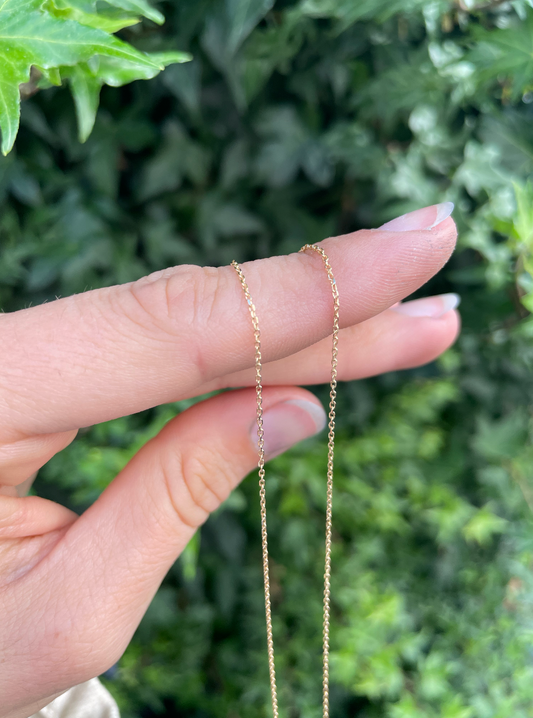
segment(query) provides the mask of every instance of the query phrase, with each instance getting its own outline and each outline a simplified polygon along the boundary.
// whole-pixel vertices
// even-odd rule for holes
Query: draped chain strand
[[[338,347],[339,317],[339,295],[337,286],[327,254],[322,248],[316,245],[305,244],[299,251],[301,252],[310,249],[318,252],[322,257],[332,289],[334,313],[332,344],[332,364],[331,371],[328,437],[327,486],[326,509],[325,556],[323,610],[323,718],[329,718],[329,657],[330,633],[331,564],[332,522],[334,444],[337,383]]]
[[[253,324],[255,343],[255,360],[256,382],[258,446],[259,458],[258,465],[262,547],[262,556],[265,602],[268,660],[273,714],[273,718],[279,718],[275,668],[274,650],[272,624],[270,586],[266,510],[265,472],[264,465],[264,436],[263,423],[261,345],[259,325],[255,306],[252,300],[242,269],[234,259],[231,264],[237,272],[243,288]]]
[[[312,250],[317,251],[322,257],[332,289],[334,315],[332,345],[332,362],[329,415],[326,508],[325,555],[323,619],[323,718],[329,718],[329,668],[331,568],[332,520],[333,475],[334,440],[337,379],[339,317],[339,296],[335,278],[326,252],[316,245],[306,244],[299,251]],[[237,272],[243,289],[250,313],[254,330],[257,414],[259,492],[261,521],[262,553],[268,658],[273,718],[279,718],[272,623],[266,509],[262,388],[261,340],[257,312],[249,291],[243,271],[234,259],[231,264]]]

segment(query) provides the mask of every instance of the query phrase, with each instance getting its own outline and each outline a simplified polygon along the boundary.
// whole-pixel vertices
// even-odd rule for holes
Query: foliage
[[[96,11],[96,0],[4,0],[0,6],[0,127],[2,131],[2,151],[6,155],[12,148],[19,127],[20,99],[19,85],[30,81],[30,71],[33,67],[40,75],[37,86],[60,85],[63,79],[69,80],[77,109],[80,141],[86,140],[93,127],[102,84],[118,86],[136,79],[152,78],[169,64],[190,59],[186,54],[177,52],[149,53],[140,52],[110,34],[139,22],[139,14],[162,24],[164,17],[142,0],[106,0],[107,5],[121,8],[125,11],[120,14]]]
[[[192,54],[192,62],[173,65],[152,81],[104,91],[93,134],[83,146],[76,140],[74,111],[64,89],[54,86],[24,101],[16,150],[0,162],[0,303],[7,311],[87,288],[128,281],[171,263],[216,264],[297,250],[305,242],[380,223],[400,213],[434,202],[454,200],[461,244],[451,263],[423,292],[460,291],[464,329],[456,347],[430,367],[340,386],[335,508],[332,704],[335,718],[489,718],[530,716],[532,703],[531,618],[533,547],[532,363],[533,253],[533,95],[531,63],[533,12],[529,2],[299,0],[160,3],[168,21],[159,29],[145,24],[121,29],[121,40],[150,52],[177,47]],[[249,479],[209,521],[168,575],[124,657],[106,678],[126,717],[159,714],[220,718],[269,716],[256,482]],[[320,716],[320,603],[326,438],[310,440],[269,464],[268,495],[272,541],[275,630],[282,704],[295,718]],[[83,511],[135,450],[187,403],[157,409],[89,429],[42,471],[37,491]],[[145,7],[125,0],[113,5],[127,13]]]

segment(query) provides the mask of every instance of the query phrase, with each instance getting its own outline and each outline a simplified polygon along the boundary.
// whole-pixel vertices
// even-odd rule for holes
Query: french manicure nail
[[[264,412],[263,421],[265,458],[269,459],[280,454],[298,442],[319,432],[325,427],[327,420],[326,414],[322,406],[308,400],[289,400],[275,405]],[[258,438],[256,422],[250,429],[250,435],[253,445],[257,447]]]
[[[434,228],[451,215],[454,208],[453,202],[446,202],[419,209],[396,218],[386,223],[379,228],[391,231],[429,230]]]
[[[448,312],[458,307],[460,303],[460,295],[453,293],[449,293],[430,297],[414,300],[396,305],[390,308],[394,311],[412,317],[424,317],[439,318]]]

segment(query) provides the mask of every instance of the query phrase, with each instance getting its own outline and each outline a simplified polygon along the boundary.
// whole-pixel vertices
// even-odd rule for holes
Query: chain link
[[[332,370],[331,374],[328,439],[326,522],[323,621],[323,718],[329,718],[329,660],[331,573],[332,515],[334,441],[337,377],[339,316],[339,294],[329,259],[325,251],[316,245],[306,244],[299,251],[312,250],[317,251],[322,257],[332,289],[334,310],[332,353]],[[276,682],[271,605],[266,510],[262,389],[261,343],[258,317],[242,269],[234,259],[231,264],[236,270],[240,280],[250,312],[254,331],[257,411],[259,493],[261,521],[262,550],[268,659],[272,702],[273,718],[279,718],[279,713]]]

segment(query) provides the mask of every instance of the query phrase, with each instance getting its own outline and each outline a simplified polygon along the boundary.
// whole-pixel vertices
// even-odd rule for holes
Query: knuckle
[[[221,294],[221,285],[225,284],[225,274],[216,268],[191,265],[182,265],[141,279],[128,286],[129,296],[133,298],[133,306],[141,323],[157,327],[171,334],[176,334],[177,320],[180,326],[187,325],[201,328],[209,322],[217,308]]]
[[[169,340],[176,343],[178,348],[191,359],[191,365],[196,367],[199,382],[209,381],[211,377],[204,354],[205,340],[219,331],[220,326],[229,326],[231,304],[223,301],[228,283],[228,272],[221,268],[182,265],[150,275],[127,286],[127,291],[120,293],[120,312],[132,322],[134,335],[140,331],[154,341],[168,345]]]
[[[164,459],[161,468],[171,505],[180,522],[188,527],[196,529],[205,522],[210,513],[216,510],[228,497],[234,485],[235,480],[230,470],[218,453],[205,447],[191,453],[177,454],[171,459]]]
[[[183,469],[183,479],[195,504],[202,507],[206,511],[211,512],[217,509],[228,497],[233,487],[234,478],[226,462],[222,460],[218,452],[203,446],[199,452],[188,455],[182,463]]]

